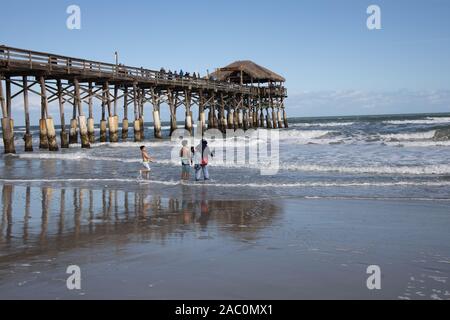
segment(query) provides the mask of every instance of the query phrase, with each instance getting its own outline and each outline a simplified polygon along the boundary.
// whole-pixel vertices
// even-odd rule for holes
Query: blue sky
[[[255,0],[240,1],[232,0],[148,1],[131,0],[127,1],[43,0],[39,1],[3,1],[0,23],[0,43],[13,46],[111,62],[114,60],[114,51],[119,51],[121,63],[152,68],[181,69],[203,73],[236,60],[250,59],[285,76],[290,95],[288,105],[291,115],[305,116],[423,112],[450,112],[450,18],[450,1],[442,0],[393,1],[371,0],[312,1],[284,0],[275,1]],[[71,31],[66,28],[66,8],[72,4],[80,5],[82,12],[82,29]],[[369,31],[366,26],[367,7],[372,4],[380,5],[382,15],[382,30]]]

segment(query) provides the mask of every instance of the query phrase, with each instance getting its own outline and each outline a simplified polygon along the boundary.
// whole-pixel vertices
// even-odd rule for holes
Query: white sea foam
[[[390,174],[413,175],[446,175],[450,174],[450,165],[445,164],[414,166],[368,166],[364,167],[350,166],[332,166],[308,164],[297,164],[283,165],[282,163],[281,168],[293,171],[318,172],[331,172],[355,174],[367,173],[372,174]]]
[[[94,156],[80,151],[75,153],[41,153],[31,154],[33,153],[15,155],[12,157],[16,157],[20,159],[24,159],[53,160],[78,161],[88,160],[97,161],[109,161],[113,162],[134,163],[139,163],[143,161],[135,158],[133,159],[118,158]]]
[[[427,140],[423,141],[388,141],[384,143],[389,146],[400,147],[418,147],[422,148],[435,147],[449,147],[450,145],[450,141],[440,141]]]
[[[431,139],[435,136],[436,130],[431,130],[433,131],[421,132],[408,133],[388,134],[380,135],[380,137],[384,140],[397,140],[401,141],[422,140],[427,140]]]
[[[442,164],[415,166],[396,165],[391,166],[387,165],[371,166],[348,166],[326,165],[295,163],[290,162],[286,163],[280,162],[279,169],[284,170],[310,172],[329,172],[355,174],[387,174],[410,175],[450,175],[450,165],[446,164]],[[131,158],[109,157],[95,156],[81,152],[67,153],[68,154],[52,153],[21,154],[10,156],[22,159],[54,160],[75,161],[98,161],[119,162],[129,164],[138,164],[142,161],[138,158]],[[237,168],[254,169],[258,170],[264,168],[278,168],[269,162],[249,163],[226,162],[221,159],[216,158],[211,161],[212,166],[224,168]],[[179,166],[179,159],[156,159],[155,164],[173,166]]]
[[[386,124],[397,125],[417,124],[419,125],[423,124],[424,125],[441,124],[450,123],[450,117],[426,117],[428,118],[413,120],[394,120],[384,121],[382,122]]]
[[[419,182],[421,181],[407,181],[385,182],[306,182],[284,183],[214,183],[216,182],[200,183],[175,181],[149,180],[145,180],[142,182],[153,184],[157,184],[169,186],[177,186],[182,185],[194,187],[201,187],[206,186],[210,187],[231,188],[241,187],[252,188],[320,188],[343,187],[385,187],[408,186],[439,187],[446,186],[450,186],[450,181],[433,182],[429,181]],[[115,179],[0,179],[0,183],[115,183],[136,183],[137,179],[127,178],[117,178]]]
[[[450,181],[432,182],[407,181],[385,182],[317,182],[280,183],[214,183],[216,182],[201,183],[174,181],[150,180],[144,180],[143,183],[166,185],[167,186],[175,186],[182,185],[194,187],[204,186],[213,187],[234,188],[238,187],[259,188],[294,188],[303,187],[307,188],[334,187],[384,187],[407,186],[422,186],[431,187],[450,186]],[[0,179],[0,183],[87,183],[114,183],[136,183],[137,179],[127,178],[115,178],[111,179]]]
[[[315,127],[341,127],[350,126],[355,124],[355,122],[327,122],[323,123],[319,122],[316,123],[312,122],[310,123],[298,123],[290,125],[290,127]]]

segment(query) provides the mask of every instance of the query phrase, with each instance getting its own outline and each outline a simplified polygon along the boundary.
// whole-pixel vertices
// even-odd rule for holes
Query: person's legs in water
[[[204,176],[204,180],[210,180],[208,166],[206,165],[207,166],[202,166],[203,176]]]
[[[150,164],[147,162],[143,162],[143,167],[146,169],[141,170],[141,177],[147,179],[147,181],[150,177],[150,173],[151,171]]]
[[[190,165],[183,164],[182,169],[182,180],[187,180],[185,181],[189,180],[190,176]]]
[[[199,165],[195,165],[195,179],[196,181],[200,181],[201,177],[202,167]]]
[[[181,180],[185,180],[185,167],[183,163],[182,166]]]

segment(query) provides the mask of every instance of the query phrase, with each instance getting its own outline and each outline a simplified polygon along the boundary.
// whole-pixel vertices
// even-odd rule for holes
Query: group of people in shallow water
[[[194,167],[195,177],[195,181],[203,180],[207,182],[210,178],[208,167],[210,160],[214,157],[214,153],[210,149],[206,140],[202,140],[200,144],[196,147],[189,147],[188,142],[186,140],[182,142],[182,147],[180,151],[180,155],[182,168],[181,180],[186,181],[190,180],[191,176],[191,168]],[[154,160],[147,151],[145,146],[141,146],[141,151],[144,169],[141,172],[141,177],[149,177],[151,170],[150,163],[155,161]]]

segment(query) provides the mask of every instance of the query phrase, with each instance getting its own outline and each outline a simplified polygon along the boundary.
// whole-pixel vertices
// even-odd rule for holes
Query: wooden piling
[[[47,148],[51,151],[58,151],[59,149],[56,138],[56,133],[53,120],[49,115],[48,108],[48,103],[47,92],[45,84],[45,80],[43,76],[39,76],[39,81],[41,89],[41,111],[42,109],[40,128],[42,128],[41,136],[45,131],[46,135],[46,140],[43,136],[43,142],[42,149],[47,149]]]
[[[203,134],[206,129],[206,123],[205,104],[205,97],[202,90],[201,90],[199,94],[199,100],[198,105],[199,103],[199,125],[197,128],[201,135],[203,135]],[[211,121],[209,116],[208,126],[210,122]]]
[[[124,115],[122,125],[122,140],[125,141],[128,139],[129,124],[128,117],[128,88],[129,87],[125,86],[124,91]]]
[[[61,144],[61,148],[69,148],[69,143],[68,134],[66,129],[65,118],[64,103],[63,90],[61,80],[57,80],[57,91],[59,108],[60,116],[60,124],[61,128],[60,135]]]
[[[237,108],[234,109],[233,126],[234,130],[238,130],[240,127],[239,128],[240,119],[239,121],[240,115],[240,110]]]
[[[277,115],[275,109],[275,108],[273,104],[273,100],[271,99],[272,116],[273,125],[273,129],[277,129],[278,127]]]
[[[232,129],[234,128],[234,115],[231,107],[230,105],[227,111],[228,115],[227,116],[228,120],[227,121],[227,128],[231,130]]]
[[[186,90],[185,93],[185,105],[186,111],[185,124],[185,128],[192,136],[193,132],[192,122],[191,103],[191,92],[188,90]]]
[[[261,107],[259,110],[259,125],[257,125],[261,128],[264,128],[265,126],[265,122],[264,109]]]
[[[83,113],[82,104],[80,93],[80,85],[78,79],[74,79],[75,91],[75,99],[78,111],[78,123],[80,134],[82,148],[90,148],[90,144],[87,125],[87,121],[86,118]]]
[[[208,128],[218,129],[218,121],[216,113],[215,94],[214,93],[215,92],[211,93],[209,112],[209,121]]]
[[[219,128],[222,132],[226,132],[227,126],[227,124],[225,112],[225,106],[224,95],[222,92],[220,95],[220,113]]]
[[[69,143],[70,145],[77,144],[78,142],[78,134],[77,132],[78,128],[78,124],[77,119],[71,119],[70,123],[69,136]]]
[[[47,131],[47,127],[45,119],[46,115],[45,114],[45,104],[43,100],[43,98],[42,91],[45,90],[45,83],[43,89],[41,83],[41,117],[39,121],[39,133],[40,141],[39,148],[42,149],[49,149],[48,138]]]
[[[152,96],[153,112],[154,132],[154,137],[157,139],[162,139],[161,125],[160,112],[160,97],[159,93],[157,94],[153,88],[150,91],[150,92]]]
[[[284,99],[282,96],[281,101],[281,103],[283,112],[283,116],[284,126],[285,128],[289,128],[289,123],[286,111],[284,104]]]
[[[12,142],[14,138],[13,130],[12,121],[9,117],[3,117],[1,121],[2,127],[3,136],[4,148],[4,153],[7,154],[14,154],[16,153],[14,145]]]
[[[102,91],[102,115],[100,123],[100,142],[102,143],[106,143],[107,141],[107,130],[106,111],[106,102],[107,104],[106,97],[106,92],[107,88],[105,84],[103,84]]]
[[[278,124],[278,128],[281,128],[279,129],[283,128],[284,124],[282,117],[281,111],[280,108],[277,108],[277,116]]]
[[[139,117],[139,112],[138,107],[139,109],[138,100],[138,95],[139,95],[136,82],[133,85],[133,94],[134,114],[134,140],[135,142],[139,142],[141,141],[140,134],[141,129],[140,125],[141,123]]]
[[[141,92],[139,102],[139,112],[140,130],[140,141],[144,141],[145,139],[145,125],[144,114],[145,96],[145,90],[141,88]]]
[[[77,107],[76,100],[77,99],[73,98],[72,103],[72,117],[70,122],[69,137],[69,143],[70,145],[74,144],[78,144],[78,123],[76,117],[77,119]],[[75,88],[73,91],[75,97]]]
[[[93,86],[92,82],[89,82],[88,95],[89,93],[88,101],[89,113],[89,117],[87,121],[88,132],[88,136],[90,144],[94,144],[95,142],[95,122],[93,112]]]
[[[49,117],[48,116],[45,120],[47,129],[47,133],[49,148],[50,151],[58,151],[59,149],[56,138],[56,132],[53,118]]]
[[[14,130],[13,121],[11,118],[10,110],[12,109],[7,105],[10,104],[10,97],[5,104],[5,99],[3,95],[2,78],[3,78],[0,74],[0,99],[3,119],[1,121],[3,135],[4,149],[4,154],[15,154],[16,152],[14,144]],[[10,96],[10,92],[6,94]],[[8,91],[8,84],[7,87],[7,91]]]
[[[273,127],[273,123],[271,119],[270,112],[269,108],[266,108],[266,114],[267,112],[266,119],[266,123],[267,129],[272,129]]]
[[[23,76],[23,91],[24,101],[25,123],[25,127],[26,129],[24,137],[25,147],[25,152],[31,152],[34,150],[33,149],[30,120],[29,107],[28,85],[28,80],[27,76]]]
[[[113,143],[117,143],[119,140],[118,130],[119,128],[119,123],[117,113],[117,107],[118,91],[118,87],[116,84],[114,87],[114,110],[112,115],[110,115],[108,120],[109,126],[109,132],[110,142]],[[108,99],[108,104],[110,104],[110,99]],[[108,98],[109,96],[109,89],[108,91]]]
[[[168,94],[167,92],[168,98],[168,103],[170,111],[171,116],[170,117],[170,136],[178,129],[177,123],[176,111],[177,107],[177,97],[175,92],[174,92],[170,89],[168,89]]]

